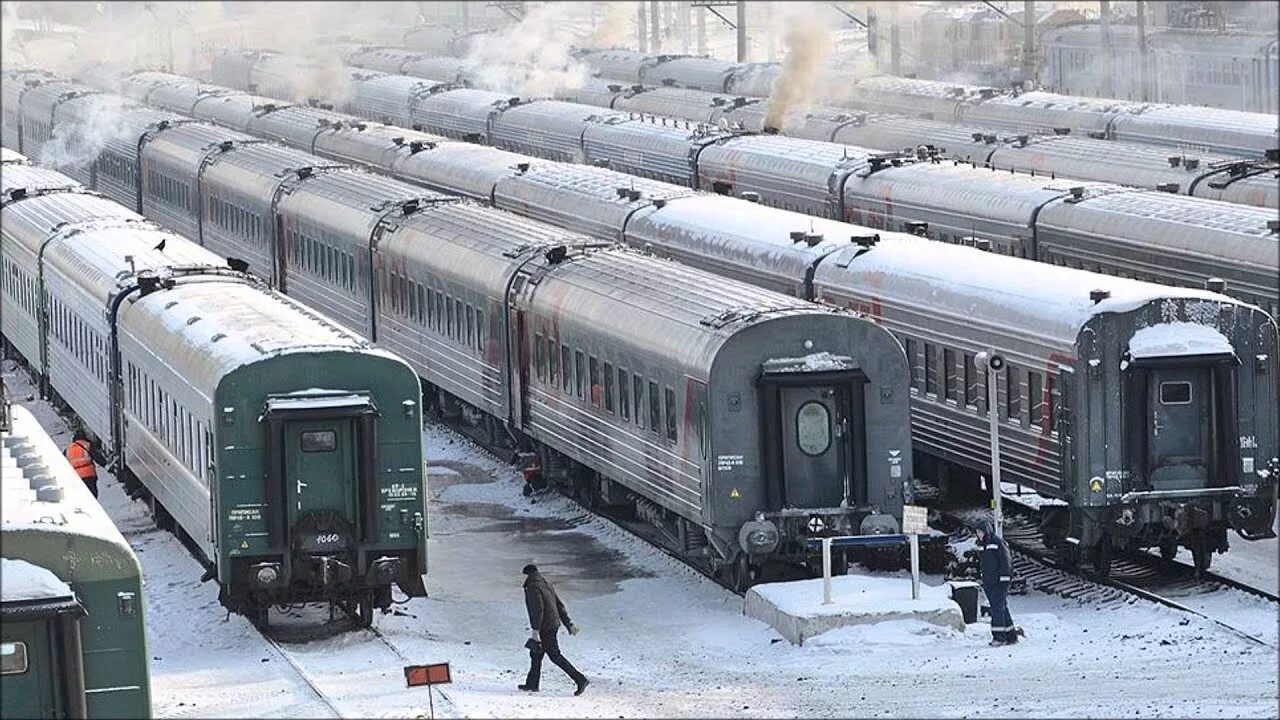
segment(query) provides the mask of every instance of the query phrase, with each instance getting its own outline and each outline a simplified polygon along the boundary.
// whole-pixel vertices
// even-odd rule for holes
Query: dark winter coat
[[[573,624],[563,604],[559,599],[550,583],[539,572],[527,575],[524,585],[525,600],[531,629],[537,629],[544,636],[553,635],[558,631],[562,623],[566,626],[572,628]]]
[[[1012,574],[1008,552],[1003,540],[995,534],[991,523],[984,521],[980,527],[984,530],[984,539],[979,543],[982,583],[984,587],[993,587],[998,584],[1010,582]]]

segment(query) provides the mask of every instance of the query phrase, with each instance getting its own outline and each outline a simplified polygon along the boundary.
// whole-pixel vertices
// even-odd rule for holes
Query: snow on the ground
[[[406,615],[377,615],[375,623],[395,648],[415,663],[450,661],[454,680],[435,707],[440,716],[509,717],[946,716],[1275,717],[1277,702],[1277,651],[1253,645],[1199,618],[1144,602],[1107,609],[1035,593],[1011,599],[1013,616],[1028,636],[1015,647],[990,648],[983,624],[959,632],[908,620],[835,630],[796,648],[741,612],[742,600],[637,538],[556,495],[522,498],[520,475],[445,429],[426,431],[431,496],[429,597],[399,607]],[[102,475],[103,502],[143,562],[154,703],[156,716],[315,717],[329,712],[243,617],[224,618],[213,583],[199,584],[200,568],[172,536],[155,530],[141,503],[127,501],[115,480]],[[404,688],[401,660],[364,631],[286,646],[344,715],[422,717],[428,712],[425,688]],[[520,567],[536,562],[554,583],[582,633],[560,639],[566,656],[593,679],[582,697],[554,666],[545,662],[541,693],[517,691],[528,665]],[[48,429],[66,431],[43,402],[31,406]]]

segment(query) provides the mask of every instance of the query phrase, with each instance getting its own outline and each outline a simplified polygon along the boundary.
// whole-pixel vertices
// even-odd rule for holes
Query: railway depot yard
[[[0,720],[216,717],[818,717],[1278,718],[1280,713],[1280,53],[1276,2],[679,1],[0,2]]]
[[[424,432],[432,506],[428,595],[376,617],[374,626],[386,642],[341,621],[324,628],[325,613],[312,607],[292,619],[273,614],[273,630],[287,659],[244,618],[221,610],[214,583],[199,583],[199,566],[175,536],[157,529],[143,503],[129,501],[116,481],[103,475],[101,500],[143,563],[154,711],[157,717],[427,717],[426,689],[405,687],[402,665],[450,661],[454,680],[434,702],[438,717],[1272,717],[1278,696],[1275,603],[1232,593],[1200,598],[1200,609],[1248,621],[1269,646],[1251,642],[1201,618],[1137,599],[1101,606],[1033,590],[1011,601],[1011,610],[1027,636],[1016,646],[990,649],[988,627],[980,622],[960,632],[917,621],[898,621],[834,630],[794,647],[765,625],[742,616],[742,599],[615,525],[556,495],[523,498],[519,473],[447,429],[431,426]],[[537,695],[517,691],[527,662],[520,568],[536,561],[555,582],[582,633],[561,641],[567,655],[593,679],[588,693],[574,698],[571,683],[551,667]],[[60,444],[69,437],[65,425],[46,403],[25,402]],[[1276,567],[1277,545],[1274,541],[1251,545],[1248,565]],[[19,401],[32,391],[7,362],[4,378]],[[898,574],[903,594],[909,596],[909,576]]]

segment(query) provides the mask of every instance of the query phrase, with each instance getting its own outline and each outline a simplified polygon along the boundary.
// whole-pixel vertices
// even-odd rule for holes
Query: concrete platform
[[[877,577],[862,575],[846,575],[832,578],[832,604],[823,606],[823,582],[821,578],[789,582],[758,585],[749,590],[744,599],[744,614],[768,624],[794,644],[802,645],[805,640],[836,628],[904,619],[913,619],[960,630],[965,626],[960,607],[950,598],[950,590],[946,585],[935,587],[921,585],[919,599],[912,601],[910,577]]]

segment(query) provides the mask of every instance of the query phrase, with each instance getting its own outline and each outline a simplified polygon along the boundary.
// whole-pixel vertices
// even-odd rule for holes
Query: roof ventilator
[[[1069,190],[1071,197],[1065,200],[1066,203],[1073,204],[1080,202],[1084,199],[1084,188],[1080,186],[1070,188]]]
[[[1110,291],[1100,289],[1096,289],[1091,291],[1089,296],[1091,301],[1095,304],[1097,304],[1111,297]]]
[[[1211,292],[1222,294],[1225,290],[1226,284],[1224,279],[1215,277],[1210,277],[1205,280],[1205,289]]]
[[[927,237],[929,226],[929,222],[919,221],[908,221],[904,223],[904,228],[907,233],[921,237]]]
[[[1156,186],[1156,190],[1169,193],[1177,194],[1180,190],[1180,183],[1168,182],[1166,183],[1158,183]]]
[[[563,245],[557,245],[550,248],[545,252],[544,256],[548,263],[552,265],[556,265],[564,261],[567,257],[567,248]]]
[[[877,233],[869,235],[855,235],[850,238],[852,243],[864,248],[869,248],[880,242],[880,235]]]

